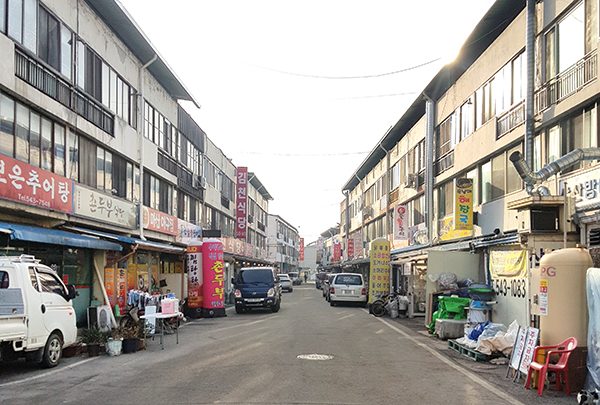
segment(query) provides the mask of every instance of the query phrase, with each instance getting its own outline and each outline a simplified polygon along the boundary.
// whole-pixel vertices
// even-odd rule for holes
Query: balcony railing
[[[578,91],[597,78],[597,51],[594,50],[573,66],[550,80],[534,93],[534,106],[535,114],[540,113],[569,96]]]
[[[518,104],[514,106],[508,111],[503,114],[497,118],[497,138],[500,138],[518,126],[525,122],[525,105],[524,100]]]
[[[30,57],[16,47],[15,52],[15,75],[26,82],[63,105],[69,108],[106,132],[114,136],[114,115],[106,110],[102,105],[83,93],[73,88],[68,82],[64,80],[33,58]]]

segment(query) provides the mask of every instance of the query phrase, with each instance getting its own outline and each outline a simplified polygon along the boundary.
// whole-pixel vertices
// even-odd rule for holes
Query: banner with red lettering
[[[247,184],[248,178],[247,171],[247,167],[238,167],[236,177],[237,177],[236,194],[236,238],[245,240],[247,233]]]
[[[71,214],[73,210],[72,198],[73,190],[73,182],[65,178],[6,156],[0,154],[0,197],[52,210],[65,212]]]
[[[178,227],[177,218],[173,216],[166,214],[148,207],[143,207],[143,225],[145,229],[153,230],[158,232],[167,234],[172,235],[178,235]]]
[[[201,308],[203,303],[203,293],[202,289],[203,281],[202,256],[202,243],[196,241],[190,243],[187,247],[187,262],[188,284],[188,308]]]
[[[341,244],[339,243],[334,243],[333,248],[334,246],[333,262],[340,262],[341,260]]]
[[[354,236],[352,236],[347,239],[347,254],[348,258],[354,258]]]
[[[220,308],[224,308],[225,302],[224,294],[225,288],[224,272],[223,249],[223,245],[221,241],[217,239],[209,239],[204,241],[202,246],[203,268],[203,295],[204,297],[203,308],[207,310],[212,310]]]
[[[304,238],[300,238],[299,247],[299,260],[303,261],[304,259]]]

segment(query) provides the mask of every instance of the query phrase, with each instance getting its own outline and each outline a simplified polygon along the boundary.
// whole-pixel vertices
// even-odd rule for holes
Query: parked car
[[[331,306],[335,306],[337,303],[342,302],[356,303],[366,307],[367,301],[367,293],[365,284],[361,274],[351,273],[340,273],[335,275],[335,276],[331,282],[329,296],[329,301]]]
[[[288,274],[280,274],[278,275],[280,280],[282,290],[288,291],[289,292],[293,292],[293,286],[292,281],[289,276]]]
[[[235,309],[238,314],[246,310],[254,308],[269,308],[274,312],[278,312],[281,304],[281,284],[274,268],[270,267],[249,267],[240,269],[238,273],[231,281],[234,287],[235,303]]]
[[[322,284],[323,282],[329,274],[330,273],[324,272],[320,272],[316,274],[315,281],[315,285],[317,289],[322,289]]]
[[[325,297],[326,301],[329,301],[330,289],[331,283],[333,279],[335,276],[335,274],[328,274],[323,283],[323,287],[322,289],[323,293],[323,297]]]
[[[293,285],[301,285],[302,281],[300,277],[298,272],[289,272],[287,273],[291,280]]]
[[[73,285],[65,286],[56,272],[30,255],[22,255],[18,257],[0,257],[0,360],[9,360],[24,356],[29,361],[48,367],[57,366],[62,355],[62,348],[74,343],[77,337],[76,316],[71,300],[78,295]]]

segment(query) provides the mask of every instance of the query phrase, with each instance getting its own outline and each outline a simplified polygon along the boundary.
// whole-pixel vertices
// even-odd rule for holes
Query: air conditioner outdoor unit
[[[197,175],[199,176],[194,176],[194,187],[199,188],[197,187],[205,189],[206,187],[206,182],[205,177]]]
[[[404,182],[403,184],[405,188],[416,188],[417,186],[417,174],[407,174],[404,180]]]
[[[108,305],[104,305],[102,306],[92,307],[88,307],[88,328],[92,326],[97,325],[102,331],[106,331],[111,329],[111,307]]]

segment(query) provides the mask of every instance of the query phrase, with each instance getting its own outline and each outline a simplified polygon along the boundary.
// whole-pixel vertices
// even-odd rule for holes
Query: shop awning
[[[138,246],[143,249],[159,251],[178,254],[187,252],[185,248],[140,239],[107,233],[99,231],[76,227],[71,227],[75,231],[120,242]]]
[[[4,223],[0,222],[0,232],[10,235],[10,239],[59,245],[75,247],[88,248],[102,250],[112,250],[121,251],[123,247],[118,244],[99,239],[59,230],[42,228],[8,223]]]

